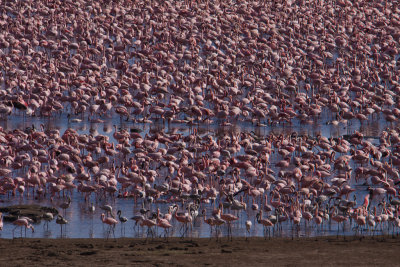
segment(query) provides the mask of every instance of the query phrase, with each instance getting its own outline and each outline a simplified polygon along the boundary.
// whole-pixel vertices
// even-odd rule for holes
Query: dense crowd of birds
[[[44,1],[5,1],[0,4],[0,115],[5,121],[11,116],[53,117],[67,113],[70,120],[100,122],[117,114],[128,121],[150,123],[157,119],[173,123],[210,123],[226,125],[244,121],[260,126],[268,124],[318,121],[322,112],[330,114],[326,123],[336,125],[354,120],[364,121],[383,116],[391,125],[373,141],[358,132],[338,138],[300,136],[296,134],[259,136],[253,133],[200,134],[195,130],[188,135],[162,132],[145,134],[115,128],[113,139],[101,134],[80,134],[70,127],[63,133],[53,129],[0,130],[0,191],[1,197],[48,199],[62,201],[58,206],[63,212],[56,215],[56,222],[62,228],[69,223],[65,212],[70,206],[72,192],[79,192],[87,203],[95,199],[111,203],[115,197],[133,198],[143,208],[132,218],[139,227],[147,227],[147,235],[154,235],[153,227],[164,228],[166,238],[174,222],[181,223],[181,235],[190,234],[193,222],[201,216],[218,238],[222,226],[232,238],[232,227],[245,212],[248,219],[244,225],[249,235],[255,221],[263,226],[265,236],[279,230],[282,224],[289,222],[294,230],[334,223],[339,227],[351,226],[357,231],[365,229],[396,232],[400,226],[398,193],[400,178],[397,169],[400,164],[399,131],[394,124],[400,115],[398,51],[400,34],[400,6],[394,1],[299,0],[281,1],[177,1],[67,1],[48,0]],[[109,234],[118,222],[124,223],[129,220],[118,210],[118,221],[110,205],[104,204],[101,221],[110,226]],[[34,230],[32,219],[22,216],[12,223],[22,228]],[[153,206],[161,203],[168,207],[165,215]],[[43,218],[48,224],[56,214],[48,213]],[[88,208],[93,213],[97,206],[91,203]],[[0,231],[4,228],[0,213]]]
[[[62,134],[57,130],[31,129],[6,131],[0,128],[0,193],[3,198],[11,197],[17,199],[32,197],[37,200],[50,199],[60,210],[56,222],[62,227],[67,224],[66,211],[70,206],[72,194],[77,191],[92,213],[96,208],[92,201],[113,203],[116,197],[132,199],[133,203],[143,206],[139,213],[131,218],[137,226],[147,227],[147,234],[154,236],[153,227],[165,228],[165,237],[170,235],[168,230],[176,222],[182,224],[181,232],[182,236],[190,234],[192,225],[197,218],[204,216],[203,222],[214,228],[216,237],[220,235],[222,227],[226,227],[228,237],[232,238],[232,228],[241,216],[246,216],[264,227],[264,235],[271,235],[271,228],[278,232],[282,223],[290,222],[295,234],[303,224],[305,230],[316,226],[321,230],[321,224],[336,223],[338,227],[350,224],[357,231],[369,226],[370,232],[391,230],[395,232],[400,227],[398,194],[400,178],[397,168],[400,164],[400,128],[387,129],[373,141],[356,132],[344,138],[328,138],[319,135],[314,138],[295,134],[259,136],[253,133],[225,134],[218,136],[198,133],[196,129],[188,135],[161,132],[141,134],[136,131],[115,130],[113,137],[116,142],[110,141],[108,136],[79,134],[74,129],[68,129]],[[101,217],[103,222],[110,225],[109,234],[118,222],[112,205],[103,204],[100,208],[104,211]],[[34,229],[29,218],[19,218],[13,223]],[[128,221],[120,209],[117,214],[121,223]],[[50,212],[44,219],[47,223],[54,218]],[[245,225],[250,234],[252,221],[248,220]],[[165,214],[160,214],[160,207],[168,209]]]
[[[155,118],[176,122],[200,122],[211,123],[221,119],[227,124],[239,121],[249,121],[258,124],[299,121],[312,122],[323,110],[330,110],[332,123],[353,119],[363,121],[376,114],[383,114],[389,122],[397,121],[400,111],[398,106],[400,87],[398,81],[399,73],[397,64],[400,32],[400,10],[395,1],[298,0],[284,1],[208,1],[155,1],[4,1],[0,7],[0,84],[0,114],[6,117],[18,108],[30,116],[53,116],[63,112],[84,117],[91,121],[99,121],[114,114],[133,121],[150,122]]]

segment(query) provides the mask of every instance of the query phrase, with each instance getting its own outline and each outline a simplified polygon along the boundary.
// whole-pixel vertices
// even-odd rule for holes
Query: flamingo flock
[[[112,142],[108,136],[79,134],[70,128],[61,134],[56,130],[45,130],[43,124],[40,130],[32,127],[24,131],[0,129],[0,148],[2,159],[0,163],[0,193],[2,199],[33,199],[37,201],[47,200],[63,212],[63,216],[58,214],[56,222],[61,228],[69,222],[67,211],[73,201],[82,201],[91,215],[96,209],[93,202],[106,204],[96,204],[107,214],[102,214],[101,221],[108,226],[108,236],[113,233],[118,221],[123,225],[130,220],[118,209],[117,220],[113,210],[117,198],[130,202],[135,206],[141,206],[140,212],[132,218],[136,226],[147,229],[147,236],[156,237],[157,228],[164,229],[164,236],[192,236],[194,223],[204,222],[210,226],[210,235],[218,238],[224,231],[230,240],[233,236],[233,229],[244,227],[250,236],[254,222],[262,228],[265,237],[282,233],[282,228],[291,229],[293,236],[303,232],[316,235],[321,234],[336,223],[338,235],[347,228],[356,234],[398,232],[400,201],[397,197],[400,184],[400,176],[398,170],[400,155],[398,149],[400,128],[388,128],[372,140],[357,131],[345,137],[329,138],[319,135],[313,137],[296,133],[260,136],[253,133],[226,133],[221,136],[200,133],[195,129],[188,134],[159,132],[142,134],[115,128]],[[46,214],[43,218],[47,224],[53,220],[52,214]],[[23,224],[20,217],[17,225],[33,229],[32,224]],[[179,232],[174,232],[174,226],[181,226]],[[165,214],[160,213],[163,208],[167,209]]]
[[[65,113],[72,122],[90,121],[99,123],[114,115],[133,122],[151,123],[157,119],[174,123],[221,123],[227,125],[242,121],[251,122],[256,125],[272,125],[296,122],[313,123],[324,112],[331,114],[329,124],[337,125],[353,120],[363,122],[381,114],[388,123],[396,122],[400,115],[398,96],[399,91],[398,70],[400,11],[395,1],[348,1],[340,0],[282,1],[237,1],[233,0],[211,1],[132,1],[120,2],[80,0],[79,1],[43,1],[6,2],[1,5],[0,33],[0,116],[5,119],[12,114],[52,117]]]
[[[103,211],[101,222],[108,225],[108,237],[120,221],[122,227],[129,219],[123,215],[132,211],[120,210],[114,215],[116,197],[142,208],[131,218],[137,227],[147,230],[147,237],[157,235],[157,228],[163,228],[166,239],[180,226],[179,236],[193,236],[195,223],[204,223],[210,226],[210,237],[225,234],[231,240],[235,230],[244,228],[249,236],[260,226],[265,237],[282,234],[283,228],[290,228],[293,234],[322,234],[336,224],[338,235],[351,229],[357,235],[398,232],[400,226],[398,193],[400,181],[400,130],[397,126],[400,114],[399,43],[400,10],[396,2],[327,0],[295,1],[177,1],[52,1],[5,1],[0,7],[0,117],[1,121],[68,117],[68,129],[62,132],[42,125],[18,129],[0,128],[0,199],[48,201],[63,211],[55,219],[62,229],[71,221],[69,210],[74,200],[86,203],[92,216],[97,207]],[[196,126],[205,125],[229,126],[243,123],[265,128],[310,124],[337,128],[367,124],[377,120],[388,126],[374,136],[366,136],[360,131],[353,131],[344,136],[305,135],[297,132],[277,134],[257,134],[252,131],[213,133],[201,133]],[[112,136],[77,131],[75,126],[88,122],[98,125],[116,117],[135,125],[157,123],[163,125],[183,125],[189,132],[170,131],[142,132],[136,128],[129,130],[115,126]],[[13,222],[18,227],[34,230],[29,218],[22,217]],[[56,216],[47,214],[43,219],[48,223]],[[0,213],[0,231],[5,227]]]

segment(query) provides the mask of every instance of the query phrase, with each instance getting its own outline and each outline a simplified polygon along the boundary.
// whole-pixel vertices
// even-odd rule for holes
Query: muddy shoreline
[[[389,266],[397,265],[400,260],[400,255],[398,251],[400,247],[400,237],[381,237],[369,238],[339,237],[321,237],[317,238],[304,238],[295,240],[280,238],[265,240],[261,238],[251,238],[247,241],[243,238],[234,238],[232,242],[225,239],[218,242],[214,239],[185,239],[173,238],[167,241],[163,239],[146,240],[125,238],[108,240],[102,239],[0,239],[0,265],[5,266],[23,266],[29,265],[34,266],[127,266],[237,266],[245,264],[249,266],[283,265],[288,266],[322,265],[335,266],[370,266],[374,265]]]

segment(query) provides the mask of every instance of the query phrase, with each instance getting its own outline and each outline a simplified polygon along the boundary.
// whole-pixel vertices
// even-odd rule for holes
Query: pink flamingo
[[[151,229],[153,227],[157,225],[157,224],[156,220],[149,219],[145,218],[141,219],[140,220],[140,226],[142,227],[147,226],[148,230],[147,231],[147,238],[151,232],[152,237],[154,235]]]
[[[207,218],[206,213],[205,215],[206,210],[204,209],[203,208],[202,213],[204,216],[204,222],[210,226],[210,239],[212,235],[212,230],[213,228],[216,224],[216,222],[214,218]]]
[[[344,224],[348,219],[349,218],[341,215],[338,215],[337,212],[337,208],[335,208],[334,213],[332,217],[332,220],[336,222],[338,226],[337,231],[337,238],[339,235],[339,229],[340,223],[343,223],[343,232],[344,230]]]
[[[172,213],[173,207],[169,207],[168,209],[168,213],[164,215],[164,219],[165,219],[169,222],[171,222],[172,216],[173,218]]]
[[[193,220],[192,216],[190,214],[186,213],[182,215],[178,215],[178,212],[179,208],[176,204],[174,207],[176,208],[175,215],[176,220],[184,225],[182,225],[183,232],[182,237],[185,235],[188,230],[188,224],[190,224],[191,225]]]
[[[270,237],[270,227],[273,227],[274,225],[270,220],[262,217],[263,213],[262,209],[261,211],[260,209],[259,213],[256,214],[257,221],[258,223],[263,225],[263,228],[264,238],[266,238],[266,233],[268,230],[269,239]]]
[[[28,218],[24,217],[25,218],[20,218],[13,222],[14,226],[15,224],[16,226],[13,230],[13,238],[14,236],[14,232],[17,227],[21,227],[21,239],[22,237],[22,227],[25,226],[25,238],[26,236],[26,229],[30,228],[32,230],[32,234],[34,232],[34,228],[31,223],[30,225],[29,222],[32,221]]]
[[[109,235],[111,230],[112,230],[114,237],[115,239],[115,235],[114,228],[115,230],[115,225],[118,224],[118,221],[115,219],[111,217],[105,217],[105,215],[103,212],[101,215],[101,219],[103,223],[109,225],[109,229],[107,237],[107,239]]]
[[[355,211],[356,214],[355,221],[357,225],[357,229],[356,233],[357,233],[361,225],[361,227],[362,227],[366,225],[366,218],[363,213],[364,211],[364,209],[362,208],[360,208]]]
[[[164,219],[160,218],[160,211],[158,207],[157,212],[157,226],[158,226],[164,229],[165,233],[165,235],[166,239],[168,236],[168,230],[173,226],[170,223],[167,219]]]
[[[319,212],[319,208],[317,203],[314,216],[314,222],[316,223],[317,227],[318,230],[318,224],[319,226],[322,222],[322,218],[323,217],[319,216],[318,210]]]
[[[232,231],[231,226],[232,222],[233,222],[239,219],[240,218],[236,216],[231,214],[221,214],[221,213],[223,210],[223,206],[224,205],[220,204],[220,211],[219,209],[220,218],[227,222],[228,228],[228,240],[230,235],[232,241]]]

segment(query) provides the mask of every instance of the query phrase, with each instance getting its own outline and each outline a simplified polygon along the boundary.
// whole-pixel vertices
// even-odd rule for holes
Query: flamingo
[[[22,237],[22,227],[25,227],[25,238],[26,236],[26,229],[30,229],[29,228],[32,230],[32,234],[34,232],[34,228],[32,224],[28,223],[33,221],[28,218],[24,217],[25,218],[20,218],[14,221],[13,222],[14,226],[15,224],[16,226],[13,230],[13,238],[14,236],[14,232],[17,227],[21,227],[21,239]]]
[[[342,215],[338,215],[338,211],[336,206],[334,209],[334,213],[332,217],[331,215],[332,220],[336,222],[338,226],[337,229],[337,238],[339,235],[339,229],[340,223],[343,223],[343,232],[344,230],[344,224],[348,219],[348,217]]]
[[[110,205],[104,205],[100,207],[102,210],[106,211],[107,215],[110,214],[111,217],[114,218],[114,216],[112,212],[112,206]]]
[[[245,223],[247,233],[246,235],[246,239],[247,241],[247,236],[250,235],[250,230],[252,226],[252,222],[249,220],[248,219]]]
[[[107,238],[108,240],[108,237],[112,229],[112,231],[115,239],[115,235],[114,228],[115,230],[115,225],[118,224],[118,221],[112,217],[105,217],[105,215],[103,212],[101,215],[101,221],[105,224],[109,225],[109,228]]]
[[[44,228],[46,225],[48,230],[48,226],[49,222],[53,220],[54,218],[53,214],[50,212],[45,213],[43,214],[43,218],[45,221]]]
[[[172,213],[173,208],[171,205],[168,209],[168,213],[164,215],[164,219],[165,219],[169,222],[171,222],[172,216],[173,218]]]
[[[202,211],[202,213],[204,216],[204,222],[210,226],[210,239],[212,235],[212,229],[215,225],[216,223],[214,218],[207,218],[206,213],[205,215],[206,211],[204,208]]]
[[[182,227],[183,231],[182,238],[185,235],[188,230],[188,224],[192,225],[192,220],[193,220],[191,215],[187,213],[186,213],[182,215],[178,215],[179,206],[175,205],[176,210],[175,213],[175,218],[178,222],[182,223]]]
[[[357,226],[356,234],[360,228],[360,225],[361,227],[366,225],[366,217],[362,214],[361,214],[363,209],[360,208],[355,211],[355,219]]]
[[[64,213],[64,217],[66,214],[66,209],[68,209],[69,208],[71,203],[71,199],[70,196],[68,196],[67,201],[62,203],[61,203],[59,207],[62,209],[63,209]]]
[[[168,220],[166,219],[164,219],[160,218],[160,211],[158,207],[157,212],[157,226],[163,228],[165,232],[165,238],[168,238],[168,231],[172,226]]]
[[[220,206],[220,211],[219,211],[221,219],[222,219],[227,222],[228,228],[228,240],[230,235],[232,241],[232,231],[231,226],[232,222],[233,222],[239,219],[240,218],[232,214],[221,214],[222,210],[223,212],[223,207],[221,203]]]
[[[157,221],[152,219],[144,218],[140,220],[140,226],[142,227],[146,226],[147,228],[147,239],[151,232],[152,238],[154,235],[152,231],[151,228],[157,225]]]
[[[321,225],[322,221],[322,217],[320,216],[319,215],[318,210],[319,212],[319,207],[317,203],[314,216],[314,221],[316,224],[318,230],[318,225]]]
[[[125,217],[123,216],[122,215],[122,211],[120,210],[117,211],[118,218],[121,223],[121,235],[122,233],[124,224],[129,220]]]
[[[62,215],[58,215],[56,220],[56,224],[59,224],[60,226],[60,234],[62,238],[62,229],[63,225],[69,224],[68,223],[68,222]]]
[[[262,217],[263,213],[263,211],[261,210],[256,214],[256,218],[258,223],[263,225],[263,228],[264,238],[266,238],[266,233],[268,230],[269,239],[270,237],[270,227],[273,227],[274,225],[271,220],[267,219]]]

